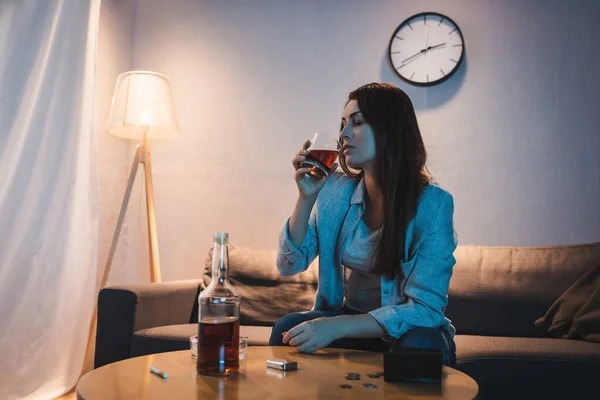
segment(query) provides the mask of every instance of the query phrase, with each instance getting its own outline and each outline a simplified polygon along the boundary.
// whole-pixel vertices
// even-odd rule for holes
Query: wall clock
[[[433,12],[423,12],[410,17],[400,24],[391,37],[388,49],[388,56],[394,70],[402,79],[411,84],[419,86],[428,86],[440,83],[444,81],[454,74],[462,63],[465,47],[462,33],[457,24],[447,16]]]

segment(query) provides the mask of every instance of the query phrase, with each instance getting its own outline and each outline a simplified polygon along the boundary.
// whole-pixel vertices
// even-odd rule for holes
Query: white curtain
[[[95,155],[94,110],[94,85],[96,45],[100,0],[0,0],[0,399],[30,398],[49,399],[63,394],[75,385],[81,371],[95,299],[97,244],[97,176]]]

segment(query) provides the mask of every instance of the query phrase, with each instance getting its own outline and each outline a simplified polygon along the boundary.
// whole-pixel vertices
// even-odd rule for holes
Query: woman
[[[336,164],[327,179],[318,180],[307,175],[309,168],[299,167],[308,153],[309,141],[293,160],[299,195],[294,211],[281,232],[277,264],[281,275],[290,276],[306,270],[315,257],[319,255],[319,284],[313,311],[290,314],[282,318],[274,325],[269,345],[294,345],[298,351],[310,353],[327,346],[382,351],[389,339],[399,346],[442,349],[444,365],[453,365],[455,361],[454,328],[444,314],[449,283],[455,261],[453,254],[457,244],[453,227],[453,198],[449,193],[431,184],[425,168],[426,153],[411,100],[401,89],[389,84],[370,83],[350,93],[342,115],[339,161],[345,174],[335,172]]]

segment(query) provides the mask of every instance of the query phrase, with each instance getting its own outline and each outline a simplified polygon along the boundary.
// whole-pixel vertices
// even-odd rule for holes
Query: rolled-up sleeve
[[[279,244],[277,256],[277,267],[282,276],[291,276],[306,270],[318,254],[317,227],[316,229],[317,213],[317,206],[316,204],[310,214],[307,232],[305,237],[299,248],[292,243],[289,237],[289,218],[286,222],[279,236]]]
[[[453,254],[457,245],[457,241],[453,225],[453,214],[454,206],[452,196],[445,191],[437,211],[437,215],[429,229],[425,229],[416,254],[413,259],[414,265],[408,276],[405,277],[404,294],[405,302],[398,305],[387,305],[369,312],[385,329],[390,336],[399,338],[409,330],[418,327],[439,327],[445,322],[444,313],[447,302],[448,289],[455,261]]]

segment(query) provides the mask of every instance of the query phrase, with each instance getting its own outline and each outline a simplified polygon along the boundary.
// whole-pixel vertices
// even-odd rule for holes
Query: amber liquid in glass
[[[332,167],[338,155],[338,152],[334,150],[311,150],[307,156],[305,161],[301,163],[301,167],[313,167],[309,173],[309,174],[316,178],[327,178],[328,172]]]
[[[222,317],[202,320],[199,324],[198,333],[197,366],[197,371],[199,374],[220,376],[227,375],[238,371],[239,367],[239,319],[234,317]]]

